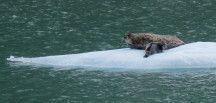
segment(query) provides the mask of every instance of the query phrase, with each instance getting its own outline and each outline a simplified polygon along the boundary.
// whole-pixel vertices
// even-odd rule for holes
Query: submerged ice
[[[180,46],[172,49],[166,50],[162,53],[155,54],[147,58],[143,58],[144,54],[145,54],[144,50],[139,50],[126,48],[120,49],[101,51],[82,53],[78,54],[60,55],[52,56],[38,57],[32,58],[18,57],[14,57],[12,56],[6,59],[9,61],[21,62],[19,63],[21,64],[36,65],[40,66],[63,67],[68,67],[101,68],[111,68],[134,69],[150,69],[173,68],[203,68],[216,67],[216,43],[212,42],[194,42],[196,43],[192,43]]]

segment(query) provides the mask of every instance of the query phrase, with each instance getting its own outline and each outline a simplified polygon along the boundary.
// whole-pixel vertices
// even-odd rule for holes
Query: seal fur
[[[164,45],[164,49],[168,49],[176,47],[182,45],[186,44],[185,43],[177,37],[172,35],[162,35],[158,34],[144,33],[138,33],[140,34],[134,33],[127,33],[124,35],[124,39],[126,43],[127,43],[130,48],[137,49],[145,49],[147,44],[152,43],[150,42],[154,42],[163,43]]]

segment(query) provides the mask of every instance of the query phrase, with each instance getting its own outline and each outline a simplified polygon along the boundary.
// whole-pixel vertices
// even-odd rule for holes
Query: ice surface
[[[78,54],[60,55],[52,56],[38,57],[32,58],[18,57],[14,57],[12,56],[6,59],[10,61],[20,62],[22,64],[26,64],[42,66],[61,67],[68,67],[101,68],[112,68],[135,69],[149,69],[172,68],[203,68],[216,67],[216,43],[214,42],[195,42],[164,51],[163,53],[159,53],[151,56],[147,58],[143,58],[144,54],[145,54],[144,50],[139,50],[126,48],[120,49],[101,51],[82,53]]]

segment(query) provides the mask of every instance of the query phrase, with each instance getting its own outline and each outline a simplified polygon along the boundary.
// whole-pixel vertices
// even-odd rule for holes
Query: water
[[[184,41],[188,43],[199,41],[205,41],[216,42],[216,22],[214,22],[216,18],[215,7],[216,2],[213,0],[201,0],[197,1],[189,0],[140,0],[136,1],[122,0],[124,1],[111,0],[107,1],[103,0],[72,0],[69,1],[65,0],[31,0],[2,0],[0,6],[0,61],[0,99],[1,103],[76,103],[137,103],[174,103],[178,102],[183,103],[212,103],[216,102],[216,89],[215,85],[216,81],[216,68],[204,68],[196,69],[190,68],[179,71],[166,69],[153,71],[130,71],[132,70],[120,71],[91,70],[80,68],[73,68],[65,70],[48,67],[26,66],[18,66],[6,60],[10,55],[29,57],[70,54],[94,51],[115,49],[127,47],[122,39],[122,35],[127,32],[143,32],[165,34],[175,34]]]

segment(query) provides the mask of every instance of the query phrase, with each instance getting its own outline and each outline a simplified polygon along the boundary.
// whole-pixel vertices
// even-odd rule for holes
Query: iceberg
[[[158,53],[150,56],[148,58],[144,58],[145,51],[141,50],[126,48],[110,50],[90,52],[84,53],[75,54],[59,55],[39,57],[30,58],[24,57],[17,57],[11,56],[6,60],[14,62],[18,62],[21,64],[35,65],[39,66],[60,67],[66,67],[95,68],[100,68],[107,69],[111,68],[134,69],[155,69],[168,68],[166,69],[173,68],[211,68],[216,67],[216,42],[193,42],[195,43],[191,43],[187,44],[174,48],[168,50],[164,50],[162,53]]]

